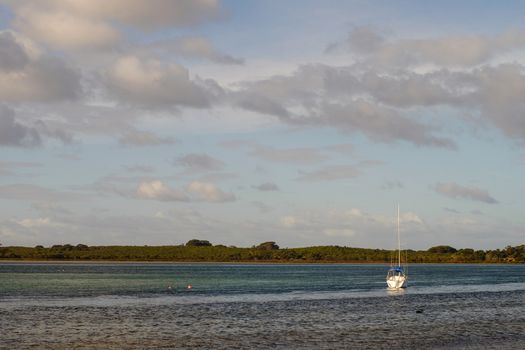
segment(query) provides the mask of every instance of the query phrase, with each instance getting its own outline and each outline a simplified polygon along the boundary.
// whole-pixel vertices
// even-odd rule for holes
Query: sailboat
[[[401,265],[401,255],[400,232],[400,210],[398,204],[397,211],[397,240],[398,244],[397,251],[397,266],[392,262],[387,274],[386,280],[388,289],[399,289],[407,287],[407,282],[408,276],[405,271]]]

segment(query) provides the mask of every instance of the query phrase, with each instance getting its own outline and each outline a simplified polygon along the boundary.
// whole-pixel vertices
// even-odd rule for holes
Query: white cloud
[[[51,11],[31,6],[20,8],[17,12],[17,17],[15,21],[15,26],[22,32],[35,40],[45,43],[53,47],[69,50],[72,49],[83,49],[87,50],[108,49],[113,47],[119,40],[120,36],[116,29],[106,22],[95,19],[88,18],[61,10]]]
[[[435,105],[455,102],[457,98],[452,93],[440,86],[440,82],[433,82],[438,78],[421,77],[406,71],[396,71],[392,77],[380,75],[372,69],[366,70],[367,74],[357,66],[335,67],[317,64],[302,66],[292,74],[287,76],[275,76],[268,79],[242,84],[240,89],[232,94],[234,103],[238,103],[242,108],[278,117],[282,122],[294,126],[333,127],[350,132],[361,132],[374,141],[383,142],[393,142],[402,140],[418,145],[451,148],[455,147],[454,141],[437,135],[438,128],[406,115],[404,108],[426,105]]]
[[[171,188],[162,182],[157,180],[153,181],[140,183],[137,189],[136,193],[139,198],[156,200],[163,201],[188,201],[190,200],[184,192]]]
[[[137,198],[164,201],[199,201],[215,203],[222,202],[228,202],[235,201],[236,197],[231,193],[225,192],[213,184],[212,183],[196,181],[191,182],[185,189],[178,189],[172,188],[161,181],[157,180],[151,181],[144,181],[140,183],[136,191]]]
[[[165,54],[173,54],[188,58],[193,58],[209,60],[209,61],[220,64],[233,65],[240,65],[244,63],[243,60],[221,52],[216,48],[213,45],[207,38],[201,37],[182,37],[178,38],[154,42],[145,46],[147,48]]]
[[[211,96],[205,82],[199,83],[190,79],[188,69],[174,63],[166,63],[156,60],[148,60],[144,61],[135,56],[126,56],[118,59],[107,74],[108,87],[123,103],[134,104],[155,108],[185,106],[204,108],[209,105]]]
[[[33,43],[28,40],[8,31],[0,31],[0,82],[0,99],[4,102],[26,102],[39,101],[43,102],[69,100],[77,99],[82,91],[80,83],[80,74],[63,60],[54,56],[43,54],[33,47]],[[17,64],[12,60],[17,57]]]
[[[328,46],[327,52],[347,50],[362,57],[366,62],[378,65],[392,65],[405,67],[409,65],[428,63],[444,66],[471,66],[481,64],[507,52],[525,47],[524,30],[513,30],[490,36],[472,34],[444,36],[445,37],[388,40],[389,38],[368,27],[356,27],[349,35],[345,41]]]
[[[103,20],[115,20],[124,24],[136,26],[136,27],[149,30],[166,26],[191,26],[203,22],[219,18],[221,11],[219,0],[150,0],[146,2],[139,0],[113,0],[109,2],[102,0],[89,0],[85,1],[67,0],[53,0],[49,1],[42,1],[52,8],[61,8],[76,14],[92,18],[97,18]]]
[[[293,126],[312,127],[331,127],[353,133],[360,132],[373,141],[390,143],[402,140],[416,145],[456,149],[456,144],[451,138],[441,134],[444,126],[441,120],[425,117],[436,112],[435,108],[448,107],[457,115],[465,118],[464,122],[471,123],[476,119],[471,116],[482,116],[476,121],[488,121],[484,127],[491,124],[511,138],[521,141],[525,140],[525,122],[521,117],[525,108],[521,92],[525,86],[525,69],[521,63],[497,64],[493,63],[453,70],[439,67],[419,71],[405,67],[384,67],[366,59],[363,64],[359,63],[346,66],[331,66],[319,64],[303,65],[289,75],[276,75],[269,78],[238,84],[237,89],[228,95],[233,103],[244,109],[278,118],[282,123]],[[505,41],[506,34],[501,34],[498,38]]]
[[[521,93],[525,88],[525,67],[520,64],[515,63],[511,64],[503,64],[492,67],[486,66],[472,72],[470,76],[468,75],[464,78],[473,89],[473,93],[465,98],[466,102],[478,109],[485,119],[489,121],[508,136],[521,141],[525,141],[525,118],[523,118],[525,111],[525,102]]]
[[[412,212],[403,212],[400,216],[400,222],[404,223],[423,224],[423,222],[416,213]]]
[[[0,104],[0,146],[8,146],[31,147],[40,145],[42,141],[40,135],[36,129],[22,124],[15,120],[15,115],[14,111]]]
[[[225,164],[221,161],[212,157],[207,154],[191,153],[178,158],[175,162],[175,164],[182,166],[189,172],[196,172],[209,171],[222,170]]]
[[[120,30],[124,27],[132,26],[138,29],[151,30],[174,26],[191,26],[198,23],[219,18],[221,14],[219,0],[151,0],[146,2],[141,0],[113,0],[109,2],[100,0],[79,1],[73,0],[43,0],[38,2],[22,1],[7,2],[12,6],[15,14],[14,25],[19,30],[32,38],[46,43],[56,48],[89,50],[98,49],[111,49],[120,39]]]
[[[0,104],[0,146],[33,147],[40,146],[44,139],[56,139],[65,144],[70,144],[73,140],[72,135],[62,129],[50,127],[41,119],[32,120],[21,113],[16,114],[12,109]]]
[[[440,183],[436,184],[434,188],[436,192],[445,196],[456,199],[459,198],[470,199],[468,200],[478,201],[490,204],[495,204],[499,202],[495,199],[485,190],[475,187],[462,186],[452,182],[447,183]]]
[[[343,215],[347,216],[354,217],[363,217],[364,215],[364,214],[360,209],[356,208],[353,208],[349,210]]]
[[[189,184],[187,188],[189,192],[195,196],[196,200],[200,200],[208,202],[229,202],[237,200],[234,194],[225,192],[211,183],[198,181],[194,181]]]
[[[26,228],[37,228],[39,227],[52,225],[51,220],[47,217],[45,218],[37,218],[35,219],[31,218],[27,218],[22,220],[16,221],[17,223],[18,224]]]
[[[328,125],[334,126],[352,132],[361,132],[374,141],[390,143],[400,140],[406,141],[421,146],[430,146],[446,148],[456,148],[455,143],[450,139],[434,135],[433,127],[407,117],[400,113],[395,109],[383,106],[377,103],[371,103],[363,99],[358,99],[348,104],[328,104],[323,106],[323,114],[317,116],[309,120],[310,123],[315,123],[316,126]]]
[[[0,33],[0,71],[9,72],[16,71],[22,69],[25,65],[29,63],[29,59],[28,55],[24,49],[22,45],[17,42],[15,36],[10,31],[5,31]]]
[[[349,47],[362,58],[358,63],[347,66],[332,66],[320,64],[305,64],[290,74],[251,81],[240,81],[229,90],[210,80],[192,76],[186,68],[170,61],[170,55],[159,54],[160,59],[140,54],[140,48],[149,46],[183,56],[200,57],[220,63],[239,63],[236,58],[223,54],[205,37],[188,36],[142,44],[129,43],[118,50],[123,56],[115,60],[116,51],[101,58],[96,69],[75,69],[71,63],[75,58],[66,52],[43,51],[34,41],[68,49],[86,48],[90,51],[116,46],[119,41],[119,30],[130,25],[148,29],[166,26],[185,26],[216,18],[221,11],[218,1],[158,1],[152,6],[140,1],[113,1],[102,6],[100,2],[43,0],[38,2],[19,1],[7,3],[14,9],[17,28],[33,40],[11,31],[3,31],[0,36],[0,99],[9,102],[48,102],[100,97],[111,105],[113,97],[122,103],[114,111],[124,105],[172,111],[182,107],[209,108],[220,105],[252,111],[259,117],[293,126],[320,127],[328,126],[353,133],[359,131],[375,142],[405,141],[416,145],[455,149],[455,142],[441,132],[442,121],[425,118],[433,107],[447,106],[462,115],[480,115],[512,139],[525,140],[525,124],[521,115],[525,107],[520,94],[525,80],[521,63],[494,65],[492,59],[504,53],[525,47],[521,29],[489,36],[471,35],[413,39],[391,39],[363,26],[352,31],[348,41],[332,48]],[[111,118],[99,118],[88,111],[92,106],[77,106],[77,114],[88,114],[88,118],[82,118],[82,132],[103,128],[107,134],[112,124],[125,124],[129,127],[135,117],[123,118],[110,111]],[[415,70],[405,65],[383,65],[381,61],[430,63],[437,66],[426,70]],[[64,124],[71,128],[76,117],[63,114]],[[56,137],[70,143],[72,137],[54,131]],[[454,64],[468,68],[460,70],[439,69]]]
[[[291,228],[297,225],[297,219],[293,216],[286,216],[280,219],[282,220],[280,221],[283,226],[287,228]]]

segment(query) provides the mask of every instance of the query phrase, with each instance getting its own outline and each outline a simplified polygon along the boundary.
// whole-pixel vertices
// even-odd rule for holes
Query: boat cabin
[[[390,278],[396,276],[404,276],[405,274],[402,268],[400,267],[393,267],[388,270],[387,278]]]

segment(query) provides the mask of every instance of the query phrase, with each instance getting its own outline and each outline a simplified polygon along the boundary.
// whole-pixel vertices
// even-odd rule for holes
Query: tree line
[[[46,247],[39,245],[35,247],[22,247],[16,246],[0,247],[0,259],[23,260],[69,260],[92,261],[102,260],[117,261],[163,261],[186,262],[290,262],[294,263],[309,262],[364,262],[387,263],[395,259],[395,252],[390,250],[378,249],[355,248],[342,246],[316,246],[300,248],[281,248],[274,242],[266,242],[247,248],[242,248],[233,246],[215,245],[205,240],[194,239],[189,241],[184,245],[152,246],[90,246],[83,244],[72,245],[68,244]],[[432,247],[427,250],[408,250],[403,252],[403,259],[411,263],[525,263],[525,245],[509,246],[502,249],[489,250],[459,249],[444,245]]]

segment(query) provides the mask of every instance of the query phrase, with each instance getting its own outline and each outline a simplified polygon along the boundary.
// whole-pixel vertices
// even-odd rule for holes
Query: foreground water
[[[249,265],[205,264],[62,264],[0,263],[0,349],[300,349],[387,349],[401,347],[407,349],[525,349],[525,265],[418,265],[410,267],[409,289],[392,293],[385,289],[386,266],[381,265]]]

